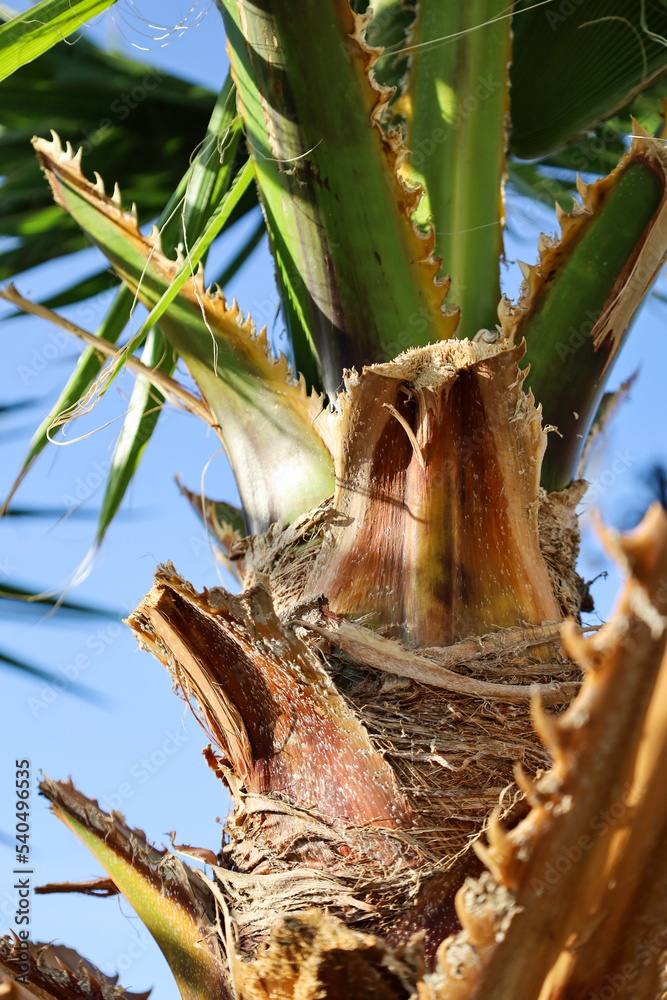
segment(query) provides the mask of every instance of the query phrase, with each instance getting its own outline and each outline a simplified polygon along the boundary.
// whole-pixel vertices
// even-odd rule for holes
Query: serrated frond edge
[[[662,253],[656,255],[654,243],[660,236],[661,222],[667,212],[667,149],[633,118],[633,142],[617,166],[610,174],[588,185],[577,174],[576,185],[582,202],[575,202],[572,212],[567,212],[556,202],[556,214],[561,230],[560,238],[541,233],[538,242],[538,258],[534,266],[518,261],[524,277],[518,301],[514,304],[503,295],[498,307],[501,335],[511,344],[518,343],[523,335],[523,326],[538,303],[553,272],[560,268],[561,261],[582,234],[622,174],[630,164],[640,158],[646,160],[653,169],[662,172],[665,188],[662,202],[652,221],[651,228],[623,286],[625,288],[636,277],[639,293],[623,308],[619,323],[619,314],[614,312],[617,301],[612,294],[590,332],[596,350],[609,338],[611,359],[615,354],[623,334],[629,323],[637,303],[657,272],[664,258]]]
[[[314,391],[309,395],[305,380],[300,373],[294,373],[282,351],[277,358],[272,354],[265,325],[258,333],[249,314],[245,316],[234,299],[229,306],[222,290],[217,286],[212,290],[206,287],[203,267],[200,263],[196,272],[188,278],[180,293],[196,309],[201,311],[206,324],[214,330],[218,329],[225,338],[254,368],[267,385],[301,409],[317,429],[316,417],[321,413],[324,396]],[[53,175],[75,188],[82,196],[119,227],[143,257],[157,269],[165,282],[170,283],[186,263],[186,258],[179,248],[173,261],[164,254],[158,229],[154,226],[150,236],[144,236],[139,230],[136,210],[124,211],[119,186],[115,184],[113,197],[106,195],[104,181],[97,172],[94,185],[87,179],[81,169],[82,147],[74,154],[69,141],[63,146],[59,136],[52,130],[52,141],[34,136],[32,141],[42,168],[52,188],[55,200],[63,207],[67,208]]]
[[[372,15],[354,13],[347,0],[337,0],[342,23],[351,41],[358,46],[363,64],[364,75],[369,85],[368,102],[371,124],[378,132],[387,163],[387,168],[396,185],[394,198],[400,213],[407,222],[409,240],[414,262],[425,268],[430,279],[425,285],[439,329],[439,339],[445,340],[453,337],[459,320],[460,309],[445,302],[451,286],[451,279],[448,275],[438,278],[442,261],[434,255],[435,233],[431,225],[425,234],[419,230],[411,220],[424,192],[422,184],[407,183],[402,168],[410,153],[399,131],[383,127],[382,119],[389,106],[393,93],[393,88],[385,87],[377,82],[370,71],[384,50],[370,46],[364,37]]]

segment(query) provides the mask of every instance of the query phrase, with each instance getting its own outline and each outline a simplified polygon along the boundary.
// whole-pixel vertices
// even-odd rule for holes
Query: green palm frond
[[[103,12],[116,0],[43,0],[23,13],[17,13],[0,26],[0,82],[85,26],[86,22]]]
[[[623,107],[640,92],[646,90],[664,74],[666,66],[667,7],[659,0],[588,0],[584,3],[543,5],[537,0],[522,0],[516,6],[513,22],[513,57],[511,71],[511,152],[524,160],[551,154],[576,140]]]
[[[0,176],[4,176],[0,206],[0,235],[13,239],[14,245],[0,253],[0,280],[5,280],[51,259],[75,253],[88,246],[76,224],[50,199],[30,145],[30,138],[54,128],[84,150],[89,167],[118,182],[128,198],[136,204],[141,224],[156,219],[178,187],[204,137],[217,96],[206,89],[145,64],[106,52],[82,37],[64,58],[57,46],[0,83]],[[102,271],[51,296],[51,306],[75,302],[110,286],[110,273]],[[257,203],[251,192],[230,221],[234,222]],[[246,154],[239,152],[240,163]]]
[[[217,586],[198,592],[167,562],[128,623],[140,645],[162,663],[207,734],[206,762],[235,800],[220,849],[152,846],[144,834],[65,783],[44,780],[40,791],[107,872],[102,881],[53,882],[45,890],[124,895],[164,952],[184,1000],[341,1000],[498,1000],[601,995],[600,985],[634,959],[618,995],[653,1000],[664,986],[664,941],[638,969],[636,946],[662,931],[667,913],[667,799],[661,794],[667,741],[667,518],[657,503],[630,537],[603,532],[606,547],[628,576],[616,616],[587,639],[576,623],[591,603],[576,566],[582,449],[630,387],[605,394],[611,368],[667,252],[667,156],[659,117],[667,64],[667,5],[659,0],[600,0],[558,5],[543,2],[364,0],[220,0],[232,70],[216,100],[173,77],[75,146],[82,115],[52,105],[33,143],[56,202],[29,201],[19,120],[5,151],[9,177],[4,225],[19,251],[43,258],[58,239],[68,253],[82,234],[105,255],[122,286],[98,331],[87,331],[9,285],[0,298],[73,334],[88,348],[34,442],[16,485],[83,392],[98,399],[125,367],[138,379],[114,454],[96,541],[112,522],[166,400],[196,414],[220,438],[236,480],[242,509],[183,490],[244,590],[236,596]],[[295,368],[222,290],[206,287],[204,263],[220,235],[258,200],[262,204]],[[499,297],[506,165],[515,188],[557,208],[560,236],[541,235],[516,303]],[[126,993],[70,954],[27,943],[25,989],[43,1000],[122,1000]],[[76,72],[107,98],[108,73],[150,91],[143,67],[87,48]],[[55,610],[54,597],[31,595],[11,581],[5,599]],[[19,966],[20,945],[2,938],[0,983]],[[222,271],[227,281],[263,236],[263,221]],[[59,292],[61,304],[98,287],[99,275]],[[177,110],[206,109],[206,121],[182,122],[162,96],[171,92]],[[122,341],[135,297],[149,317]],[[149,103],[160,120],[148,137],[135,131]],[[173,378],[180,359],[197,389]],[[209,866],[210,875],[179,859],[177,853]],[[61,614],[91,613],[70,601]]]

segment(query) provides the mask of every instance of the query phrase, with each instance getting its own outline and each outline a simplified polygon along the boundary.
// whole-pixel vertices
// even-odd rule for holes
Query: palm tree
[[[243,510],[197,501],[243,589],[196,592],[169,564],[158,569],[153,589],[127,621],[141,645],[163,662],[207,734],[206,760],[232,793],[235,805],[220,852],[181,845],[164,852],[68,784],[45,779],[41,786],[55,813],[90,847],[108,873],[101,881],[44,888],[125,895],[163,949],[184,998],[438,998],[655,997],[664,996],[667,812],[660,776],[666,741],[667,518],[657,505],[631,536],[603,535],[629,577],[614,619],[587,639],[577,624],[585,590],[575,568],[581,463],[614,358],[667,251],[665,152],[647,129],[661,94],[667,14],[659,3],[600,2],[590,7],[519,2],[510,13],[495,3],[360,3],[221,0],[233,73],[211,113],[206,142],[150,237],[118,191],[86,177],[78,154],[57,136],[32,141],[56,201],[107,256],[124,285],[101,331],[90,334],[9,286],[3,298],[80,336],[88,350],[46,426],[55,428],[75,401],[101,394],[123,362],[138,375],[132,407],[116,450],[98,533],[100,542],[166,398],[195,413],[219,435],[237,480]],[[202,260],[256,184],[271,243],[294,362],[272,356],[264,332],[203,280]],[[593,170],[625,149],[607,176],[589,185],[576,180],[581,201],[559,208],[560,238],[542,237],[518,304],[499,297],[504,175],[543,198],[565,195],[573,166]],[[56,997],[124,995],[122,990],[70,951],[6,938],[0,951],[11,993]],[[151,310],[140,330],[120,350],[115,347],[135,295]],[[186,364],[200,395],[188,391],[173,375],[177,356]],[[42,448],[39,430],[22,475]],[[53,11],[87,6],[46,0]],[[590,154],[590,130],[607,139]],[[210,875],[176,855],[208,863]]]

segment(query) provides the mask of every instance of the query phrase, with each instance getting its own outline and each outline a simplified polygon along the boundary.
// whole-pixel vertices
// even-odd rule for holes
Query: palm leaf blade
[[[0,27],[0,81],[36,58],[83,26],[86,22],[111,6],[116,0],[44,0],[18,15]]]

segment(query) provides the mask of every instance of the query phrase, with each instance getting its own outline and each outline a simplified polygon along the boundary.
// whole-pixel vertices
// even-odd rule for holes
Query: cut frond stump
[[[530,715],[530,697],[536,690],[550,706],[566,706],[579,691],[580,671],[563,651],[558,626],[566,609],[576,613],[577,574],[559,553],[562,534],[575,531],[571,515],[580,487],[559,504],[539,491],[539,469],[545,443],[539,409],[522,389],[521,348],[451,341],[408,352],[391,363],[349,373],[334,412],[322,415],[322,434],[335,460],[336,494],[289,524],[228,542],[227,555],[242,571],[244,591],[235,597],[219,587],[199,594],[168,565],[159,569],[153,589],[128,621],[142,645],[164,663],[208,735],[207,761],[233,792],[235,810],[228,821],[219,879],[232,902],[240,956],[249,959],[268,938],[277,918],[315,905],[367,935],[380,935],[394,948],[423,931],[425,960],[430,967],[441,939],[458,927],[453,898],[466,875],[479,874],[482,865],[471,847],[500,800],[503,816],[516,820],[526,808],[513,778],[515,761],[533,778],[549,766],[549,754],[536,738]],[[569,591],[558,594],[554,582],[564,574]],[[549,545],[542,555],[540,521]],[[424,576],[425,565],[435,567],[433,580]],[[355,598],[341,603],[351,587]]]
[[[394,947],[425,930],[427,961],[442,938],[457,926],[452,899],[465,874],[479,870],[479,861],[469,847],[505,788],[504,811],[513,811],[520,793],[512,790],[512,762],[519,759],[531,776],[548,766],[548,756],[535,740],[529,712],[531,680],[563,702],[577,690],[578,671],[558,650],[555,626],[500,631],[460,657],[464,673],[454,674],[437,663],[438,650],[428,650],[432,672],[450,677],[449,690],[411,679],[378,669],[371,656],[349,655],[336,645],[334,632],[323,645],[313,628],[278,619],[264,578],[235,597],[218,588],[199,595],[168,566],[159,571],[153,590],[128,621],[142,644],[167,665],[176,684],[196,712],[212,743],[206,759],[234,793],[235,810],[227,824],[227,844],[222,853],[229,870],[216,873],[234,896],[241,954],[248,957],[269,934],[277,913],[295,913],[295,892],[304,905],[322,906],[364,933],[384,935]],[[331,615],[310,611],[306,616],[331,629]],[[399,656],[413,655],[389,639],[382,639]],[[368,645],[372,647],[374,632],[355,626]],[[548,645],[553,650],[551,663],[535,654]],[[465,667],[476,659],[474,677]],[[451,678],[464,690],[451,690]]]
[[[518,368],[523,349],[452,340],[407,352],[388,364],[366,367],[361,375],[347,373],[344,393],[338,396],[336,413],[329,417],[337,485],[329,524],[311,580],[312,595],[324,594],[335,614],[367,614],[373,627],[383,626],[412,646],[446,646],[461,638],[486,632],[489,625],[507,627],[558,620],[560,613],[539,548],[538,519],[540,466],[546,443],[539,406],[521,389],[524,376]]]

